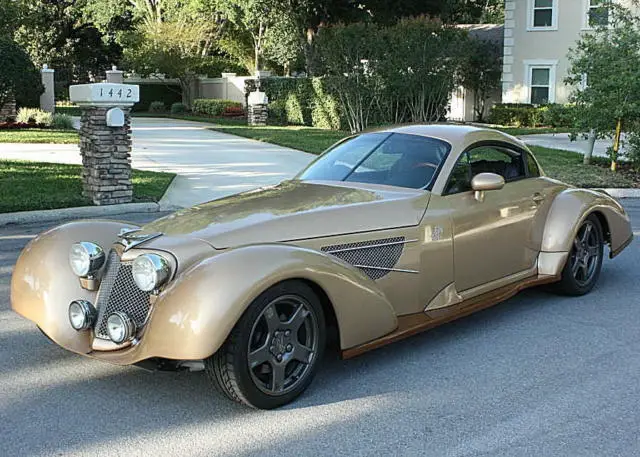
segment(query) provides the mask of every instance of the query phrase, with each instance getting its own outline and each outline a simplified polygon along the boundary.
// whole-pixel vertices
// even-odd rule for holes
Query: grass
[[[4,130],[0,130],[0,143],[43,143],[66,144],[77,144],[79,140],[78,132],[74,130],[62,130],[48,129],[28,128],[30,129]]]
[[[569,128],[538,127],[534,128],[514,127],[491,127],[510,135],[517,136],[537,134],[546,134],[567,133],[571,133],[573,129]]]
[[[92,203],[82,195],[81,165],[75,165],[33,162],[8,160],[0,160],[0,213],[21,211],[55,209],[80,206],[88,206]],[[133,170],[132,181],[135,202],[156,202],[161,199],[175,175],[170,173]]]
[[[594,188],[604,187],[609,188],[623,188],[640,187],[640,175],[633,173],[612,172],[601,163],[586,165],[582,164],[583,156],[576,152],[545,148],[534,146],[531,148],[548,176],[575,186]],[[312,153],[319,154],[339,140],[350,134],[346,132],[325,130],[308,127],[286,126],[253,127],[241,126],[227,126],[223,127],[215,127],[214,130],[293,148]]]

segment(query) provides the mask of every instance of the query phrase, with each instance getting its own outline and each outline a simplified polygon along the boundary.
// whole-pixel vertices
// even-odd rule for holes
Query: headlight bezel
[[[86,241],[75,243],[70,247],[68,258],[71,269],[75,275],[81,278],[87,278],[91,277],[102,268],[106,259],[105,253],[102,247],[95,243]],[[83,259],[73,256],[79,256],[77,255],[83,256]],[[77,263],[81,260],[82,264]],[[79,268],[81,264],[82,268]]]
[[[171,263],[164,257],[155,253],[146,253],[138,256],[133,260],[131,273],[135,284],[141,290],[145,292],[153,292],[157,290],[169,280],[171,276]]]
[[[91,303],[85,300],[74,300],[69,304],[68,313],[69,321],[72,328],[77,331],[85,331],[91,329],[94,325],[97,318],[97,311]],[[77,306],[77,310],[82,316],[83,320],[81,325],[75,325],[72,315],[72,308]]]
[[[132,340],[135,336],[137,331],[137,327],[131,318],[125,312],[116,311],[108,316],[106,321],[107,333],[111,341],[119,345]],[[112,325],[114,320],[119,320],[122,327],[122,338],[115,338],[112,334]]]

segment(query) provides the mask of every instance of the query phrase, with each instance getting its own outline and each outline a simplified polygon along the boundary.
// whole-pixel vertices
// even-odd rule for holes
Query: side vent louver
[[[348,263],[353,265],[363,271],[369,277],[374,280],[380,279],[392,271],[402,254],[404,248],[405,240],[404,236],[391,238],[322,247],[321,251],[332,255],[339,258]]]

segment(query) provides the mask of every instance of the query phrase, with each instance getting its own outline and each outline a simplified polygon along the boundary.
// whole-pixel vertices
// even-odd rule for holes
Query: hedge
[[[495,104],[488,119],[490,123],[506,126],[523,127],[541,127],[539,126],[564,127],[569,128],[574,127],[576,118],[576,107],[572,105],[551,104],[538,106],[529,104]]]
[[[180,86],[176,84],[169,85],[160,83],[154,83],[150,84],[146,83],[134,83],[139,85],[140,89],[140,101],[133,106],[132,111],[135,112],[146,111],[152,102],[157,101],[163,102],[165,106],[170,106],[174,103],[178,102],[182,102],[182,91]]]
[[[242,109],[242,103],[229,100],[217,99],[194,99],[192,106],[192,110],[194,113],[212,116],[222,116],[228,109],[235,110]]]
[[[318,128],[339,130],[345,125],[344,119],[339,110],[339,105],[336,99],[329,91],[324,78],[295,78],[271,77],[260,80],[260,89],[266,93],[270,103],[270,111],[275,118],[271,122],[285,124],[313,126]],[[247,79],[245,89],[247,94],[256,90],[256,81],[252,79]]]

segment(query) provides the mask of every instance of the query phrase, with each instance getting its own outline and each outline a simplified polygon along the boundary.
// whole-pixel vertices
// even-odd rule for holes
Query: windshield
[[[326,152],[312,163],[296,177],[301,180],[320,180],[358,182],[413,188],[430,188],[440,165],[446,157],[450,149],[450,145],[442,140],[423,136],[398,133],[381,132],[377,133],[365,133],[342,142]]]

